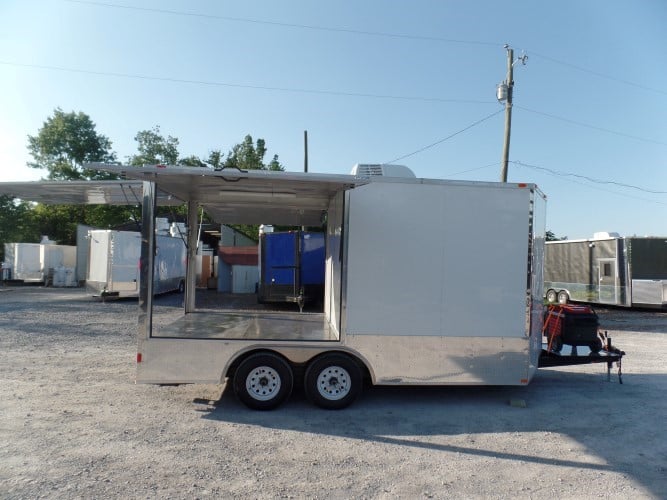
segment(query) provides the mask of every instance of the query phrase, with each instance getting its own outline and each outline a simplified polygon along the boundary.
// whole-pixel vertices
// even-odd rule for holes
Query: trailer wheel
[[[558,303],[561,304],[567,304],[569,301],[569,296],[567,292],[565,291],[560,291],[557,296]]]
[[[548,303],[552,304],[556,302],[558,297],[556,291],[552,289],[549,289],[546,294],[546,299]]]
[[[304,379],[306,396],[313,403],[322,408],[329,409],[341,409],[350,405],[357,397],[361,391],[362,377],[361,369],[356,362],[347,355],[334,353],[324,355],[311,362],[306,371]]]
[[[250,356],[241,362],[234,375],[233,382],[234,390],[239,400],[251,409],[260,410],[270,410],[275,408],[287,399],[291,393],[293,384],[293,373],[289,364],[282,358],[275,354],[269,353],[258,353]]]

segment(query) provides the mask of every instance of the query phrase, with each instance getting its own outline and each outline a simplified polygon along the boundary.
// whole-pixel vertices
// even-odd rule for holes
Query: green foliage
[[[136,219],[136,215],[131,207],[121,206],[93,205],[55,205],[51,206],[38,204],[32,211],[33,220],[39,235],[46,235],[59,244],[70,245],[76,245],[77,224],[81,224],[99,228],[111,228]]]
[[[567,237],[563,237],[561,238],[556,236],[552,231],[548,230],[546,232],[546,241],[554,241],[567,240]]]
[[[14,201],[11,197],[5,196],[0,196],[0,261],[4,260],[4,244],[18,242],[39,242],[40,238],[39,230],[35,222],[30,204],[26,202]]]
[[[37,135],[28,137],[28,148],[33,160],[29,164],[32,168],[45,169],[49,180],[92,180],[117,179],[117,175],[83,169],[84,164],[90,162],[115,162],[117,156],[111,150],[111,140],[96,132],[94,122],[83,112],[65,113],[58,107],[38,131]],[[38,242],[43,234],[60,244],[75,245],[77,224],[82,224],[100,228],[109,228],[138,220],[140,213],[137,207],[126,207],[99,205],[67,206],[33,205],[0,197],[0,243],[11,242]],[[176,137],[162,135],[159,126],[136,133],[137,153],[127,159],[134,166],[162,164],[195,166],[200,167],[208,165],[214,168],[235,167],[245,170],[262,170],[285,171],[276,154],[268,163],[263,163],[267,150],[265,140],[261,138],[254,142],[251,135],[247,135],[242,142],[233,146],[226,157],[220,150],[211,150],[205,163],[196,155],[179,158],[179,141]],[[186,211],[184,207],[158,207],[158,215],[174,220],[185,220]],[[257,238],[258,225],[236,226],[250,237]]]
[[[179,154],[178,150],[179,140],[171,136],[163,137],[160,133],[160,127],[156,125],[153,129],[140,131],[136,134],[135,139],[138,144],[138,154],[130,157],[129,160],[130,164],[136,166],[161,164],[170,165],[177,165]]]
[[[195,155],[190,156],[179,159],[177,164],[182,165],[194,167],[206,167],[206,164],[200,160],[200,158]]]
[[[278,159],[278,155],[274,155],[271,161],[267,166],[267,169],[271,171],[284,171],[284,168],[280,163]]]
[[[278,160],[278,155],[274,155],[273,159],[267,164],[264,163],[264,159],[267,149],[265,144],[265,140],[260,138],[254,143],[251,135],[246,135],[242,142],[233,146],[223,163],[224,168],[230,167],[245,170],[265,170],[284,171],[284,168]],[[220,151],[215,151],[218,163],[220,159]]]
[[[98,172],[84,169],[83,164],[89,162],[114,162],[117,158],[111,150],[111,142],[107,137],[96,132],[94,123],[89,116],[81,112],[64,113],[60,108],[56,108],[53,115],[46,120],[35,136],[28,136],[28,149],[34,161],[27,164],[32,168],[48,170],[48,179],[59,180],[77,180],[84,179],[91,180],[110,179],[117,178],[112,174]]]
[[[221,168],[223,163],[223,153],[219,150],[212,150],[209,154],[207,161],[207,163],[215,169]]]

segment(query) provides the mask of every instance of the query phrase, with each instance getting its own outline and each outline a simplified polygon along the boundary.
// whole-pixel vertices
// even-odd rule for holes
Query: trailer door
[[[598,299],[600,303],[609,304],[618,304],[617,273],[616,259],[607,259],[598,259],[599,289],[599,295]]]

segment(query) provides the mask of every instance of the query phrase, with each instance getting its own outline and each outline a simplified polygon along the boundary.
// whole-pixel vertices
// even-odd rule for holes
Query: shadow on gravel
[[[441,452],[514,461],[518,467],[525,463],[626,474],[660,498],[667,489],[667,444],[662,432],[667,407],[662,394],[667,384],[665,375],[628,375],[621,386],[615,376],[607,383],[606,368],[598,374],[573,373],[541,369],[531,385],[523,387],[368,387],[351,407],[337,411],[321,410],[306,401],[302,390],[296,390],[288,402],[275,411],[259,412],[250,410],[237,401],[228,383],[219,401],[194,401],[209,405],[199,408],[208,420],[362,440]],[[540,450],[540,440],[561,441],[564,435],[576,441],[600,459],[591,464],[590,458],[580,460],[546,455]],[[509,434],[503,440],[511,443],[511,433],[532,433],[530,452],[519,446],[502,450],[486,449],[475,444],[476,436],[489,433]],[[455,444],[447,444],[447,437],[464,436],[471,446],[463,446],[459,438]],[[526,408],[509,405],[512,400],[526,401]],[[611,495],[601,483],[600,493]]]

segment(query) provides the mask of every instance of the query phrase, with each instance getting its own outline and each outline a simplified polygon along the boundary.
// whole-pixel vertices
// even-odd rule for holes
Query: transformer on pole
[[[504,137],[500,181],[507,182],[508,166],[510,143],[512,104],[513,88],[514,84],[513,77],[513,65],[519,61],[525,66],[528,57],[524,54],[514,62],[514,51],[506,43],[504,46],[507,52],[507,76],[505,81],[498,85],[496,96],[499,102],[505,103],[505,133]]]

